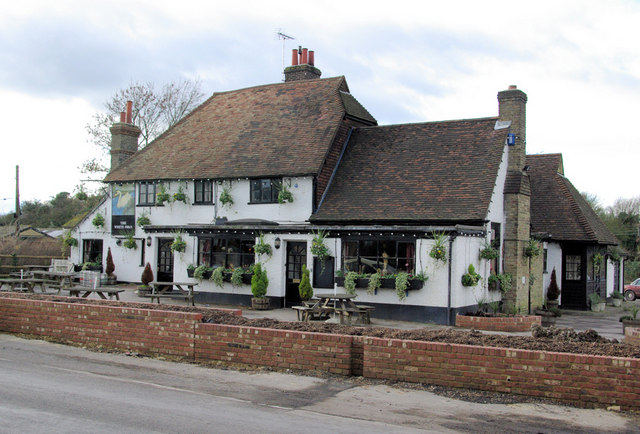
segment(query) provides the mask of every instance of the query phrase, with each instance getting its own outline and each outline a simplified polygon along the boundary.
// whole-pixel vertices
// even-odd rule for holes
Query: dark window
[[[139,193],[138,202],[139,205],[154,205],[156,196],[156,185],[153,183],[143,182],[138,183],[138,189]]]
[[[543,252],[543,273],[547,273],[548,271],[548,249],[544,249]]]
[[[278,203],[278,195],[281,185],[281,179],[256,179],[250,181],[250,203]]]
[[[499,252],[498,258],[497,258],[490,261],[490,274],[498,274],[500,269],[499,265],[500,263],[500,257],[502,256],[501,245],[501,227],[500,223],[491,222],[491,246]]]
[[[95,239],[84,239],[83,242],[83,262],[96,262],[101,264],[102,262],[103,240]]]
[[[194,183],[194,203],[212,203],[213,197],[213,185],[212,181],[196,180]]]
[[[354,271],[358,273],[372,274],[380,271],[383,275],[396,273],[400,271],[404,271],[413,274],[415,271],[415,242],[391,240],[343,240],[343,271]]]
[[[254,251],[255,239],[251,238],[215,237],[211,238],[207,237],[199,237],[198,254],[198,265],[216,266],[221,266],[225,268],[235,268],[240,267],[247,268],[255,263],[255,255]]]
[[[582,275],[581,266],[581,255],[566,255],[565,264],[565,276],[566,280],[572,280],[577,281],[581,280],[581,273]]]

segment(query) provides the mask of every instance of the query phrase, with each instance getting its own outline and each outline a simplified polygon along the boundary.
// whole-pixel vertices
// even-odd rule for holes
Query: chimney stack
[[[502,121],[511,121],[510,132],[515,134],[515,145],[510,147],[508,170],[521,172],[525,164],[526,156],[526,111],[527,95],[522,91],[517,89],[516,85],[510,85],[507,90],[502,91],[498,93],[499,109],[499,119]]]
[[[110,148],[111,160],[111,171],[118,167],[131,156],[137,152],[138,148],[138,138],[141,133],[140,129],[132,123],[132,101],[127,101],[126,110],[120,113],[120,122],[114,123],[110,129],[112,135]]]
[[[300,46],[298,49],[292,49],[292,62],[291,66],[285,68],[284,72],[285,78],[285,82],[316,79],[321,78],[321,71],[314,66],[314,52]]]

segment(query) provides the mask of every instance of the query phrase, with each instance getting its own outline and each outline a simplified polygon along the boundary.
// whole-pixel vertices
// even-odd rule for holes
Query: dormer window
[[[267,203],[278,203],[278,194],[280,190],[282,182],[281,179],[276,179],[268,178],[266,179],[255,179],[250,181],[250,196],[251,200],[250,203],[254,204]]]

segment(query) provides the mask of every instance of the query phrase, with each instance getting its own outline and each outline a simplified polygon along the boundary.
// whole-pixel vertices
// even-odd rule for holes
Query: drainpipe
[[[214,180],[213,182],[214,192],[213,191],[214,197],[214,222],[217,221],[218,213],[218,182]]]
[[[448,269],[448,292],[447,315],[447,325],[453,325],[451,320],[452,316],[452,265],[452,250],[453,242],[456,236],[451,234],[449,236]]]

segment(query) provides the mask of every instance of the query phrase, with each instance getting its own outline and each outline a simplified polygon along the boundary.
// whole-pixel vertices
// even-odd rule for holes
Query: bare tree
[[[81,168],[84,173],[107,172],[106,158],[109,154],[111,135],[109,129],[115,121],[119,119],[119,115],[124,109],[128,100],[133,102],[132,113],[133,123],[139,127],[141,131],[139,142],[139,150],[146,146],[164,131],[172,126],[198,106],[202,102],[204,95],[201,90],[201,81],[185,79],[179,82],[164,84],[158,92],[153,83],[131,83],[127,88],[118,90],[104,105],[105,111],[94,114],[92,123],[86,125],[89,141],[99,147],[103,152],[103,158],[95,158],[85,161]]]

